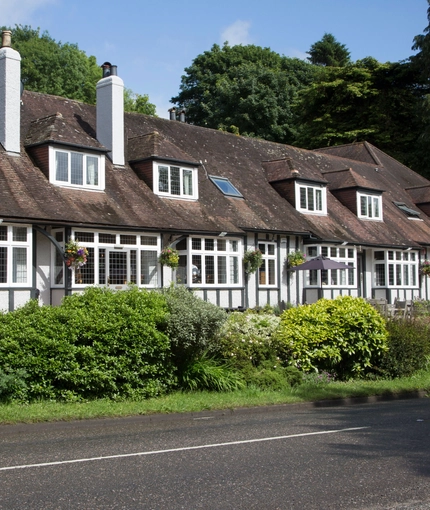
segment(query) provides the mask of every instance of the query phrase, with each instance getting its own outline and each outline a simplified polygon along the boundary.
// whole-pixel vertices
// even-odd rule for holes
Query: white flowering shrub
[[[256,367],[268,360],[276,360],[278,350],[273,335],[280,323],[280,318],[271,314],[257,314],[250,311],[248,312],[233,312],[229,314],[227,319],[221,328],[218,337],[217,346],[218,354],[222,357],[231,361],[236,366],[241,367],[251,364]]]

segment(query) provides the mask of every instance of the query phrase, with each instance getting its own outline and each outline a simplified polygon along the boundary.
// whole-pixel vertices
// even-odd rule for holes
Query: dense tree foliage
[[[28,26],[18,26],[14,28],[2,27],[2,30],[7,29],[13,31],[12,45],[21,55],[22,59],[21,74],[24,87],[28,90],[65,97],[85,102],[91,104],[95,104],[96,98],[96,83],[103,76],[94,56],[88,56],[75,44],[56,42],[46,31],[40,34],[40,29],[33,29]],[[155,105],[151,104],[147,95],[135,94],[127,89],[125,95],[125,111],[130,111],[155,115]]]
[[[317,65],[336,67],[341,67],[347,65],[350,61],[350,53],[344,44],[339,43],[332,34],[325,33],[321,40],[313,44],[308,52],[310,56],[308,59],[312,64]]]
[[[370,57],[343,67],[328,67],[321,71],[313,84],[301,92],[300,99],[296,105],[297,113],[300,120],[300,132],[296,141],[298,145],[308,148],[315,148],[366,140],[408,165],[417,164],[413,156],[418,134],[423,128],[423,121],[418,114],[422,101],[422,89],[416,85],[419,80],[419,76],[414,67],[406,63],[388,63],[382,64]]]
[[[181,92],[171,100],[181,108],[186,108],[188,121],[194,124],[287,143],[291,143],[295,133],[295,123],[292,115],[291,106],[295,99],[299,90],[312,82],[314,67],[300,60],[283,57],[267,48],[250,45],[229,46],[226,42],[222,48],[217,45],[195,58],[191,66],[185,69],[187,74],[182,77]]]

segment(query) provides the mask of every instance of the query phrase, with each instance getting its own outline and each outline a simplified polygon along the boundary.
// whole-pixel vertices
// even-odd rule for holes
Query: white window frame
[[[305,271],[304,286],[308,288],[319,288],[322,286],[325,288],[343,288],[353,289],[357,288],[357,252],[355,246],[328,245],[307,245],[305,248],[307,260],[320,255],[325,256],[337,262],[340,262],[351,266],[351,269],[319,270]]]
[[[296,182],[295,183],[295,197],[296,209],[300,212],[308,214],[323,215],[327,215],[327,187],[321,184],[321,185],[306,183]],[[306,205],[302,207],[302,197],[304,191]]]
[[[379,194],[374,194],[361,192],[357,192],[357,214],[358,218],[363,219],[377,221],[383,221],[382,196]],[[365,212],[363,212],[362,205],[363,200],[365,203]],[[375,215],[376,210],[379,214]]]
[[[95,191],[103,191],[105,188],[105,158],[104,154],[94,153],[77,150],[71,150],[64,148],[49,146],[49,179],[52,184],[63,187],[83,189]],[[82,184],[72,182],[72,174],[71,170],[72,164],[72,158],[77,155],[82,157]],[[98,169],[98,184],[93,184],[87,183],[88,162],[89,158],[93,158],[97,161]],[[57,179],[57,154],[61,154],[67,157],[67,180]]]
[[[2,231],[1,237],[6,237],[6,239],[0,239],[0,243],[1,253],[6,255],[6,265],[2,267],[1,276],[1,280],[5,279],[5,281],[0,281],[0,288],[9,287],[27,287],[31,286],[32,278],[32,227],[25,225],[3,225],[0,225]],[[23,268],[21,266],[21,277],[17,278],[18,269],[17,250],[25,250],[25,254],[24,258],[25,262]],[[26,229],[26,240],[14,240],[15,233],[18,233],[17,229]],[[1,255],[1,263],[3,263],[3,255]]]
[[[189,236],[186,241],[187,250],[182,250],[178,249],[180,257],[180,265],[176,271],[176,282],[179,284],[184,284],[190,287],[198,288],[205,287],[211,288],[242,287],[243,249],[242,241],[240,239],[227,237],[193,236]],[[213,268],[209,263],[213,256]],[[220,268],[225,269],[225,273],[220,271]]]
[[[383,288],[419,288],[419,271],[420,261],[419,252],[414,250],[385,250],[373,249],[373,265],[372,279],[374,287]]]
[[[261,251],[262,255],[263,262],[258,271],[258,281],[260,287],[268,288],[272,288],[277,287],[277,271],[278,261],[277,250],[277,246],[276,242],[258,241],[258,249]],[[271,280],[274,283],[270,283]]]
[[[161,249],[161,237],[158,233],[103,231],[97,231],[81,229],[72,231],[71,237],[78,240],[79,244],[83,246],[89,250],[88,260],[86,265],[82,267],[81,272],[83,276],[81,283],[78,279],[77,272],[74,270],[73,287],[83,288],[94,285],[108,286],[107,279],[100,281],[103,274],[103,264],[107,265],[107,256],[110,251],[116,251],[127,254],[127,275],[129,280],[125,286],[130,282],[142,288],[158,288],[161,284],[161,267],[158,261]],[[53,277],[51,284],[53,288],[64,288],[64,278],[65,272],[70,270],[63,263],[63,278],[56,283],[54,280],[55,276],[59,271],[59,267],[55,264],[56,260],[56,248],[52,245],[52,262],[51,273]],[[142,254],[150,253],[153,260],[152,271],[151,281],[145,282],[146,273],[143,268]],[[63,229],[56,229],[51,232],[55,236],[57,232],[63,232],[63,241],[59,244],[64,248],[66,240]],[[82,238],[82,233],[93,237],[93,242]],[[126,242],[129,235],[136,240],[135,244]],[[107,242],[103,242],[103,235],[113,238]],[[84,277],[90,268],[89,278]],[[146,244],[149,239],[151,244]],[[132,252],[134,252],[132,262]]]
[[[190,167],[177,164],[165,163],[154,163],[153,168],[153,192],[157,195],[169,198],[188,200],[198,200],[198,173],[197,168],[189,166]],[[178,170],[179,178],[179,193],[172,192],[172,172]],[[160,171],[163,171],[167,170],[167,181],[165,190],[160,190]],[[191,172],[191,180],[192,192],[188,194],[185,190],[186,186],[186,182],[185,178],[187,173]]]

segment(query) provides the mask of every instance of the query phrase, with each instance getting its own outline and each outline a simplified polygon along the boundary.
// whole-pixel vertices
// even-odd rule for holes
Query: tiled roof
[[[73,144],[93,150],[103,148],[96,138],[96,107],[71,100],[26,91],[23,95],[21,136],[23,147],[20,157],[11,156],[0,150],[0,218],[43,224],[59,224],[178,232],[217,233],[223,231],[240,234],[246,231],[310,235],[326,241],[346,242],[364,245],[411,246],[430,243],[430,218],[422,213],[423,221],[411,221],[392,202],[401,202],[413,209],[418,189],[430,186],[430,182],[367,143],[310,151],[254,138],[247,138],[183,123],[134,113],[125,115],[126,155],[127,162],[156,158],[172,160],[197,167],[200,197],[195,201],[163,198],[156,195],[127,163],[124,168],[114,167],[106,157],[106,190],[102,192],[63,188],[50,184],[40,169],[35,167],[25,151],[24,144],[35,145],[49,142]],[[301,214],[271,186],[270,182],[293,177],[328,184],[327,198],[328,216]],[[383,191],[383,222],[361,220],[330,192],[349,187]],[[226,197],[209,179],[210,175],[228,178],[244,198]]]

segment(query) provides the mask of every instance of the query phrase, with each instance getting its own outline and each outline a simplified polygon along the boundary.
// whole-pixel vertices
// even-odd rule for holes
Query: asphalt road
[[[295,405],[222,412],[49,424],[0,426],[0,510],[58,509],[187,509],[298,509],[302,510],[323,509],[430,509],[430,400],[423,398],[344,406],[316,407],[309,405]]]

